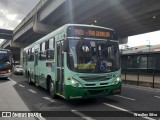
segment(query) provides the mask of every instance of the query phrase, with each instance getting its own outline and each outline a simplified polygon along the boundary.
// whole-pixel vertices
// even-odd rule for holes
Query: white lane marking
[[[107,103],[103,103],[103,104],[113,108],[115,108],[119,110],[131,113],[133,113],[128,110],[115,106]]]
[[[45,99],[51,102],[55,102],[52,98],[46,97],[42,97]]]
[[[36,117],[40,120],[47,120],[43,117]]]
[[[126,99],[130,100],[135,101],[135,99],[122,96],[118,95],[114,95],[114,96]]]
[[[136,89],[149,91],[154,92],[160,92],[160,90],[159,90],[152,88],[145,88],[141,87],[141,88],[137,86],[129,85],[124,85],[123,83],[123,87],[131,88]]]
[[[71,110],[71,112],[72,112],[77,115],[78,115],[87,120],[96,120],[92,118],[76,110]]]
[[[33,93],[37,93],[37,92],[31,89],[28,89],[29,91]]]
[[[135,113],[123,108],[118,107],[107,103],[103,103],[104,105],[117,109],[131,114],[135,115]],[[141,117],[148,120],[157,120],[149,117],[148,117]]]
[[[153,97],[160,98],[160,96],[155,96]]]
[[[18,83],[13,80],[14,79],[9,78],[9,81],[10,79],[13,83],[17,84]]]
[[[21,85],[20,83],[19,86],[24,88],[26,86]]]

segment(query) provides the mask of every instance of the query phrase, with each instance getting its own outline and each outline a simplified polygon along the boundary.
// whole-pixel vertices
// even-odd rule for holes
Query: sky
[[[8,29],[13,30],[23,19],[36,5],[40,0],[0,0],[0,28],[4,29]],[[155,31],[157,32],[154,32],[138,35],[128,37],[128,41],[127,46],[132,47],[133,47],[141,45],[153,45],[160,44],[160,31]],[[1,44],[1,39],[0,42]]]
[[[132,47],[143,45],[155,45],[160,44],[160,29],[159,31],[151,32],[143,34],[136,35],[128,37],[128,41],[127,46]]]
[[[37,4],[40,0],[0,0],[0,28],[2,29],[6,29],[13,30],[26,16]]]

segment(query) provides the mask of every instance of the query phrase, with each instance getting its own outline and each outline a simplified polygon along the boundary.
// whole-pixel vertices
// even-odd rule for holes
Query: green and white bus
[[[48,90],[53,98],[60,96],[65,99],[79,99],[100,97],[109,95],[120,94],[122,82],[121,81],[121,76],[120,61],[118,40],[116,36],[115,31],[111,29],[103,27],[91,25],[75,24],[67,24],[45,36],[24,49],[24,60],[23,64],[25,72],[25,76],[27,77],[29,84],[35,84],[44,88]]]

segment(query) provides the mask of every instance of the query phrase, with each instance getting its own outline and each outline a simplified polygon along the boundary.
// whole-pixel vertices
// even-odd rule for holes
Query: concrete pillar
[[[25,48],[20,48],[20,65],[23,65],[23,49]]]

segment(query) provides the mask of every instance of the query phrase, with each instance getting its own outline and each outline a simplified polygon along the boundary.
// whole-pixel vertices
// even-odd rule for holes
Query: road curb
[[[124,84],[121,86],[126,87],[134,88],[137,89],[135,88],[139,89],[151,91],[160,92],[160,89],[156,88],[147,87],[143,86],[139,86],[127,84]]]

